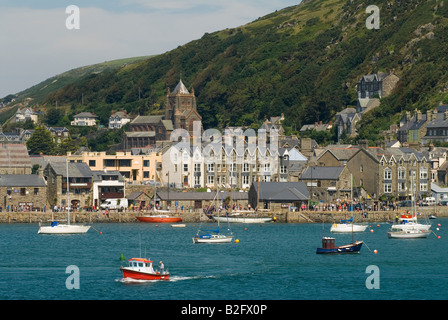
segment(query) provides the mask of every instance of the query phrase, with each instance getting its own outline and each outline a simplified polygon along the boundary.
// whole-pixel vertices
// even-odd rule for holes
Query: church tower
[[[181,79],[173,91],[171,93],[168,87],[166,98],[165,120],[171,120],[173,124],[173,128],[176,129],[180,128],[189,130],[190,134],[193,132],[193,121],[201,121],[202,117],[198,113],[196,107],[196,100],[194,90],[190,93],[186,87]]]

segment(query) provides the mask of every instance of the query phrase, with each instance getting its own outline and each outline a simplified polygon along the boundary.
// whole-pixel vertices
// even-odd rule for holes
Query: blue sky
[[[250,22],[262,16],[283,8],[298,4],[301,0],[188,0],[53,0],[0,0],[0,42],[2,46],[0,53],[0,97],[19,92],[53,76],[78,67],[116,59],[163,53],[201,37],[205,33],[236,27]],[[66,21],[69,16],[64,10],[70,5],[76,5],[80,12],[80,28],[76,30],[67,30]]]

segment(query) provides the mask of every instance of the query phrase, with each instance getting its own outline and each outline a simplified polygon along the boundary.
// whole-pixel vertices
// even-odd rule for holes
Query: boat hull
[[[182,220],[183,219],[179,217],[159,216],[138,216],[136,217],[138,221],[148,223],[172,223],[181,222]]]
[[[197,236],[193,237],[193,243],[228,243],[232,242],[233,238],[233,236],[217,235],[205,235],[203,236]]]
[[[329,248],[317,248],[316,253],[319,254],[333,254],[354,253],[359,253],[363,243],[363,241],[358,241],[356,242],[351,244]]]
[[[367,226],[368,225],[349,224],[343,224],[345,223],[338,224],[334,223],[336,224],[333,224],[330,230],[331,232],[336,233],[344,233],[359,232],[363,232],[366,230]]]
[[[124,278],[128,278],[136,280],[169,280],[169,273],[164,273],[162,274],[158,272],[154,273],[150,273],[138,271],[136,270],[132,270],[128,268],[122,267],[121,269]]]
[[[69,225],[59,224],[55,226],[41,226],[38,231],[38,234],[79,234],[86,233],[90,228],[90,226],[78,225]]]
[[[270,217],[219,217],[213,216],[213,219],[220,222],[239,223],[263,223],[268,222],[274,220]]]
[[[430,230],[409,230],[405,231],[392,231],[388,232],[388,236],[389,238],[406,239],[427,238],[431,232]]]

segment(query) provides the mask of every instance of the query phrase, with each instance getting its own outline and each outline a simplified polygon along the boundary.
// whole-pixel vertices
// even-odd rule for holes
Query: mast
[[[66,158],[66,176],[67,184],[66,182],[67,198],[67,217],[67,223],[70,224],[70,207],[69,190],[69,179],[68,162],[68,158]]]

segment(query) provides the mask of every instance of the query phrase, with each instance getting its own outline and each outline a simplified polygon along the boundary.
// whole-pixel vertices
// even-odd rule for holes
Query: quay
[[[267,214],[273,217],[276,223],[323,223],[333,223],[341,220],[350,218],[352,212],[344,211],[284,211],[282,212],[271,212]],[[72,223],[131,223],[138,222],[136,216],[149,213],[133,211],[125,211],[119,212],[112,209],[107,216],[104,211],[95,212],[89,211],[78,211],[70,213]],[[0,223],[47,223],[53,219],[60,221],[66,220],[67,212],[59,212],[21,211],[19,212],[0,212]],[[367,222],[385,222],[395,220],[396,216],[411,210],[411,208],[402,207],[398,210],[392,211],[366,211],[365,217],[359,212],[355,212],[354,218],[356,222],[360,223]],[[171,215],[181,217],[184,223],[192,223],[213,221],[205,216],[199,210],[195,211],[187,210],[183,212],[172,212]],[[425,213],[427,215],[434,214],[434,207],[418,207],[417,212],[422,213],[419,217],[423,218]],[[448,217],[448,206],[437,206],[437,217]]]

